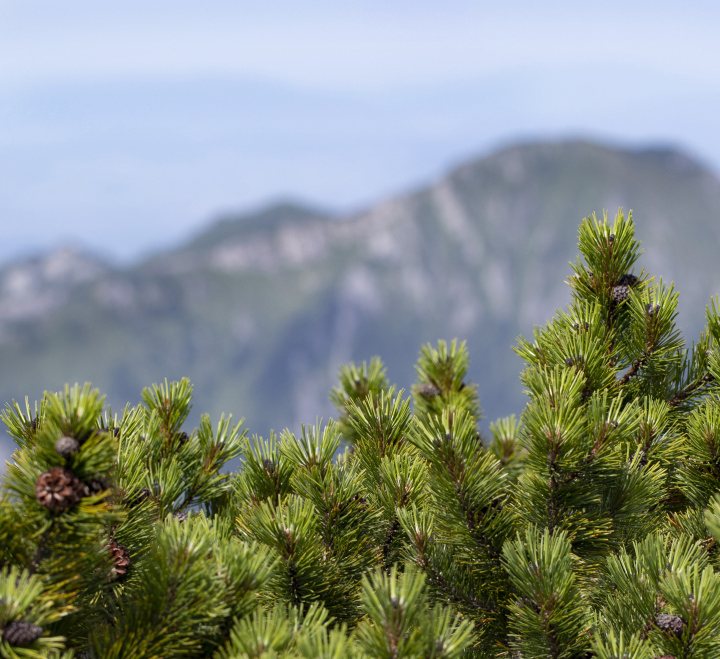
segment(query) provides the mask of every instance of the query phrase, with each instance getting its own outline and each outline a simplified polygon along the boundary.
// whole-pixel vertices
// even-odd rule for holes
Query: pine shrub
[[[569,306],[514,348],[527,364],[521,375],[529,400],[521,414],[492,422],[487,438],[478,430],[481,411],[476,386],[467,380],[469,357],[464,342],[423,346],[411,396],[389,385],[381,360],[343,366],[332,396],[339,420],[303,426],[298,434],[251,436],[229,417],[213,425],[206,415],[194,430],[183,429],[191,407],[192,389],[188,380],[151,386],[142,393],[142,403],[114,415],[90,384],[47,394],[36,405],[9,404],[2,417],[17,446],[0,490],[0,656],[10,658],[168,659],[173,658],[449,658],[460,657],[644,659],[720,658],[720,306],[711,299],[705,332],[688,348],[676,324],[678,293],[637,266],[641,253],[632,220],[619,212],[613,223],[591,217],[581,223]],[[235,474],[224,467],[238,457],[242,466]]]

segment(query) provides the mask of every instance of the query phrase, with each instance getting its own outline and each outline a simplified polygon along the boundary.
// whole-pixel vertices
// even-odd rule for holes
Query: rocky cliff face
[[[107,392],[114,406],[137,401],[142,387],[153,381],[188,375],[196,385],[196,410],[245,416],[252,432],[263,433],[332,413],[326,396],[340,362],[380,354],[388,364],[390,378],[406,388],[413,380],[413,365],[421,343],[456,336],[469,340],[473,380],[479,383],[482,403],[490,418],[521,410],[524,403],[518,376],[521,365],[510,349],[517,336],[544,322],[570,299],[565,281],[576,254],[577,224],[592,211],[632,209],[646,253],[640,262],[654,274],[675,280],[681,292],[681,324],[694,336],[703,324],[702,312],[711,295],[720,293],[720,268],[716,255],[720,237],[720,181],[700,164],[673,149],[619,150],[581,142],[519,145],[458,168],[434,184],[381,203],[366,211],[340,218],[290,204],[274,206],[252,216],[226,217],[181,248],[154,257],[134,268],[120,272],[70,251],[6,267],[0,275],[0,399],[20,399],[69,382],[89,380]]]
[[[102,261],[84,253],[78,249],[66,247],[47,254],[16,262],[6,266],[0,270],[0,340],[17,326],[25,322],[42,321],[52,316],[67,300],[71,292],[82,284],[96,280],[103,276],[109,269]]]

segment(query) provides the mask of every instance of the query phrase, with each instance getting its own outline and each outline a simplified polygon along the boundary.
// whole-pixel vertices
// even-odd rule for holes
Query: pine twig
[[[694,382],[688,385],[675,394],[668,402],[669,407],[674,407],[689,397],[700,388],[714,380],[713,376],[709,374],[706,374]]]

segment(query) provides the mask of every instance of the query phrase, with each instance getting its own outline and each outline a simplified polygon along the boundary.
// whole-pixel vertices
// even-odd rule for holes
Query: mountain
[[[391,380],[407,388],[413,380],[413,365],[422,342],[454,337],[467,338],[472,361],[470,378],[477,383],[488,419],[522,410],[524,403],[518,374],[522,364],[510,349],[519,333],[527,334],[569,301],[568,261],[575,259],[578,221],[594,211],[632,209],[645,251],[640,263],[653,273],[675,281],[681,293],[681,323],[691,341],[702,327],[704,306],[720,289],[720,180],[701,163],[673,148],[619,149],[584,141],[521,144],[461,166],[431,185],[382,202],[365,211],[344,218],[292,203],[273,205],[258,213],[225,217],[178,249],[159,254],[129,269],[112,268],[78,252],[66,251],[7,266],[0,273],[0,400],[35,398],[68,382],[88,380],[103,389],[116,411],[126,402],[137,403],[143,385],[189,375],[195,386],[195,411],[246,417],[250,431],[264,434],[333,413],[327,397],[340,363],[382,355]]]

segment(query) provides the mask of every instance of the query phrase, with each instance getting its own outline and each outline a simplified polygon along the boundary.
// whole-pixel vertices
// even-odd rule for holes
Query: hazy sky
[[[452,164],[516,140],[584,136],[631,144],[654,142],[678,144],[720,170],[720,2],[496,2],[426,1],[183,1],[0,0],[0,260],[73,241],[114,257],[128,258],[177,242],[222,212],[292,195],[330,208],[351,209],[437,176]]]

